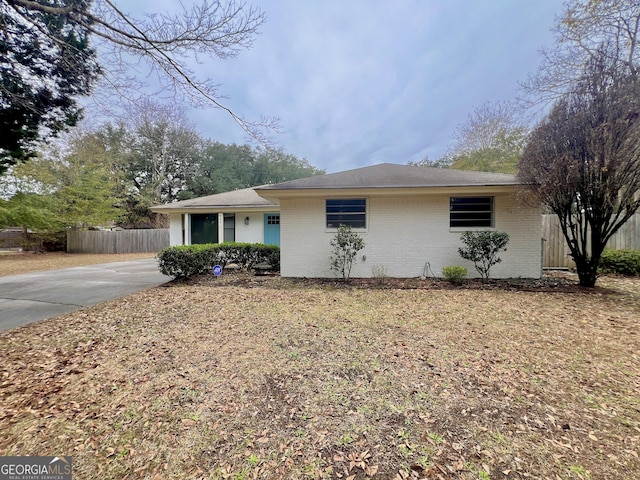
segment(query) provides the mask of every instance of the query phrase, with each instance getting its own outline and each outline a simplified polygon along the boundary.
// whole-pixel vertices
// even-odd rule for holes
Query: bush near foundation
[[[460,284],[464,282],[467,276],[468,272],[466,268],[462,266],[457,266],[446,266],[442,268],[442,273],[444,278],[451,283],[456,284]]]
[[[461,236],[461,242],[465,246],[458,248],[459,255],[463,258],[472,261],[476,269],[483,279],[489,279],[490,268],[503,260],[497,254],[508,249],[506,247],[510,238],[506,232],[490,231],[466,231]]]
[[[628,276],[640,276],[640,250],[605,250],[602,255],[599,262],[599,271],[602,273],[613,273]]]
[[[248,271],[258,264],[270,264],[273,270],[280,270],[280,248],[274,245],[255,244],[247,243],[226,242],[221,244],[210,244],[184,245],[165,248],[158,255],[160,273],[179,279],[186,279],[192,276],[210,273],[213,266],[220,265],[224,268],[227,264],[236,264],[243,270]]]

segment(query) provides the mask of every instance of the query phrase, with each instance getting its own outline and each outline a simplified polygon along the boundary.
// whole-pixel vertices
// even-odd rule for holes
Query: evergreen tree
[[[80,116],[80,110],[75,98],[89,93],[93,82],[99,73],[94,50],[89,46],[89,27],[73,22],[70,17],[49,12],[45,9],[27,9],[7,0],[0,0],[0,122],[0,175],[6,171],[7,167],[33,154],[33,143],[42,136],[48,137],[76,124]],[[79,12],[87,12],[91,2],[84,0],[66,0],[64,6]]]

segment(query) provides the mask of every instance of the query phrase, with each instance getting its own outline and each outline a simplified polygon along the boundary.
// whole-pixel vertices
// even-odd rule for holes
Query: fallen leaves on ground
[[[459,288],[436,282],[372,285],[366,282],[338,283],[251,277],[237,274],[163,286],[43,322],[0,334],[0,455],[73,455],[75,478],[133,479],[216,478],[339,478],[343,479],[490,478],[612,479],[640,477],[640,362],[638,334],[640,279],[603,278],[595,290],[582,289],[563,276],[528,285],[475,282]]]

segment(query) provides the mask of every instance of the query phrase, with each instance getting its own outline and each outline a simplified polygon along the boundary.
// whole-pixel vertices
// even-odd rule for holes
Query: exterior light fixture
[[[246,218],[245,216],[244,223],[245,225],[249,225],[250,219],[250,218],[248,215]]]

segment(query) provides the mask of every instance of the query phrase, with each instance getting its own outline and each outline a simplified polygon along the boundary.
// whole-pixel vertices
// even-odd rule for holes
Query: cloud
[[[222,84],[221,92],[228,95],[227,105],[250,120],[264,115],[280,117],[285,133],[275,138],[286,150],[330,172],[383,162],[403,163],[422,159],[426,155],[435,160],[445,153],[456,125],[464,121],[474,106],[515,96],[518,81],[524,80],[537,64],[539,47],[551,44],[550,28],[561,4],[556,0],[511,0],[476,2],[465,0],[397,0],[393,2],[326,0],[322,2],[293,0],[258,0],[251,2],[266,13],[267,21],[251,49],[230,60],[206,62],[198,67],[197,76],[209,77]],[[212,110],[190,112],[202,134],[217,141],[243,143],[247,137],[224,112]]]

